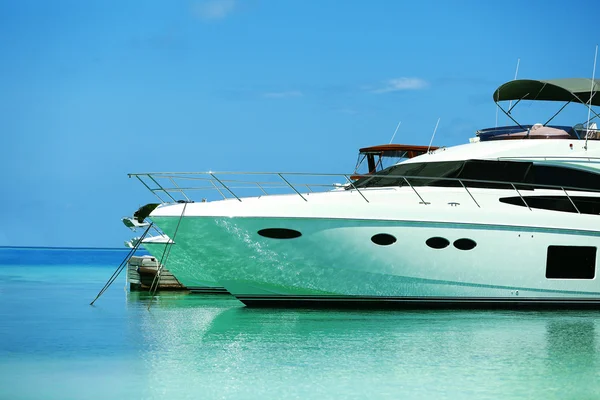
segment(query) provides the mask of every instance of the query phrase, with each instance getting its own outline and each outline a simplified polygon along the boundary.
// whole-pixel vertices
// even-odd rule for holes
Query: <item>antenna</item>
[[[595,83],[595,74],[597,57],[598,49],[598,45],[596,45],[595,52],[594,63],[593,68],[592,81],[591,85],[589,102],[588,107],[588,116],[586,126],[586,139],[584,148],[587,150],[587,145],[588,139],[590,135],[590,130],[589,126],[590,122],[590,117],[592,101],[593,94]]]
[[[517,63],[514,79],[515,80],[517,79],[519,66],[520,64],[520,58],[518,58]],[[496,110],[495,126],[497,129],[498,125],[498,109],[499,107],[497,105]],[[509,103],[509,113],[512,105],[512,99]]]
[[[400,123],[398,123],[393,135],[389,143],[391,144],[392,143],[399,128],[401,124],[401,121],[398,122]]]
[[[428,147],[427,152],[428,154],[430,149],[430,148],[434,138],[436,132],[440,121],[440,118],[438,118],[436,125],[434,129],[433,134]]]
[[[516,80],[518,75],[519,66],[520,62],[520,58],[518,58],[515,74],[514,79],[512,80]],[[512,105],[512,101],[513,100],[509,101],[509,105],[508,109],[510,110]]]
[[[496,111],[495,124],[496,129],[498,126],[498,107],[496,107]]]

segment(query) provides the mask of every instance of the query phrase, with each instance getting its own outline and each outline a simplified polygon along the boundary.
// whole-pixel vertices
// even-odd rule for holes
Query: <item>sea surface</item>
[[[0,399],[394,399],[600,399],[600,311],[348,311],[249,309],[230,296],[164,292],[153,298],[143,293],[127,291],[124,272],[93,307],[90,303],[128,252],[123,250],[0,248]]]

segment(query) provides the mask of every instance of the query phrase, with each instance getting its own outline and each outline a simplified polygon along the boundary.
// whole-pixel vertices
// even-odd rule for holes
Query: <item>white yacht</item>
[[[151,212],[150,218],[210,275],[247,306],[500,307],[600,307],[600,282],[595,279],[598,266],[597,249],[600,245],[600,142],[590,120],[585,127],[551,127],[546,124],[520,125],[482,130],[469,144],[436,149],[355,180],[348,175],[336,175],[337,184],[333,190],[313,191],[311,186],[294,182],[300,174],[261,174],[256,186],[262,194],[248,195],[249,182],[225,173],[131,174],[141,180],[149,176],[158,185],[150,188],[155,194],[184,193],[183,185],[163,186],[158,181],[203,182],[217,190],[224,199],[163,203]],[[588,79],[544,81],[517,80],[504,84],[493,94],[496,102],[507,100],[541,100],[573,102],[600,106],[600,96],[595,96],[599,83]],[[275,181],[264,182],[272,176],[292,193],[265,195]]]

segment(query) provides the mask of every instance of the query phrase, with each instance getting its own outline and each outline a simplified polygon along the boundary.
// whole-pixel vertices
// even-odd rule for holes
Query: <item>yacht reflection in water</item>
[[[568,373],[564,378],[566,382],[572,384],[577,382],[581,379],[591,378],[593,380],[598,368],[598,353],[599,349],[598,345],[595,321],[590,318],[582,319],[584,318],[571,318],[556,320],[552,319],[547,322],[546,335],[548,368],[552,370],[564,370]],[[585,385],[585,381],[580,383]]]
[[[369,399],[369,385],[364,385],[365,376],[381,390],[392,393],[400,387],[415,393],[424,390],[422,398],[463,398],[465,387],[472,388],[473,398],[514,398],[597,398],[598,344],[596,332],[596,313],[468,311],[340,311],[301,309],[274,310],[242,307],[233,297],[179,296],[170,293],[158,296],[148,312],[146,297],[131,298],[128,305],[135,318],[128,318],[135,333],[143,368],[138,372],[140,380],[147,380],[147,397],[169,393],[171,398],[183,398],[200,393],[205,398],[248,398],[250,392],[254,398],[285,397],[324,398],[333,387],[344,397],[358,396]]]

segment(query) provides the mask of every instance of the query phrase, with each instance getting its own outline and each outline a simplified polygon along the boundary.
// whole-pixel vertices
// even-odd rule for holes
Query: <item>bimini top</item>
[[[359,149],[359,154],[380,154],[387,157],[406,158],[412,158],[425,153],[438,149],[438,147],[432,146],[415,145],[393,144],[376,145]]]
[[[364,175],[368,175],[382,170],[404,159],[408,159],[413,158],[431,151],[437,150],[439,147],[418,145],[389,144],[367,147],[359,149],[359,153],[354,172],[350,178],[354,180],[359,178]],[[366,160],[368,170],[364,171],[363,163]]]
[[[570,78],[566,79],[538,80],[519,79],[508,82],[502,85],[494,92],[493,97],[495,102],[501,101],[518,100],[535,100],[558,101],[574,102],[599,106],[600,104],[600,95],[596,96],[596,92],[600,89],[600,80],[594,80],[586,78]],[[590,104],[590,96],[592,100]]]

